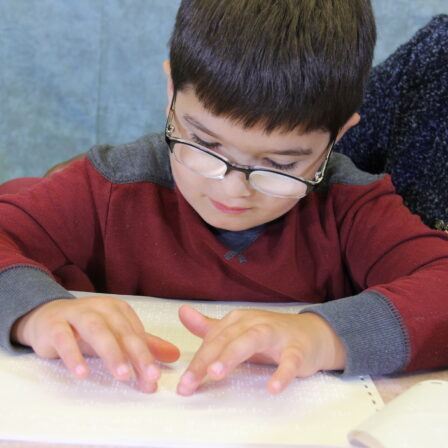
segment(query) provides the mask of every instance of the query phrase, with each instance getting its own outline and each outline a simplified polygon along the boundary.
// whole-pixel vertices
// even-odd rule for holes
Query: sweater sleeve
[[[0,315],[0,347],[11,352],[19,352],[26,351],[26,348],[17,344],[13,344],[10,339],[10,333],[13,325],[16,320],[25,314],[38,306],[53,300],[60,299],[71,299],[75,297],[57,283],[46,273],[34,267],[18,266],[6,270],[0,273],[0,301],[2,312]]]
[[[308,308],[303,312],[314,312],[325,318],[333,327],[346,346],[348,360],[344,374],[349,375],[365,373],[374,374],[384,374],[445,366],[448,362],[448,233],[429,229],[403,205],[401,197],[395,194],[391,180],[387,175],[384,180],[375,182],[360,194],[353,186],[336,185],[336,207],[339,218],[341,251],[354,286],[360,293],[353,296],[328,302]]]
[[[387,298],[373,291],[365,291],[356,295],[304,308],[301,313],[312,312],[324,318],[332,327],[344,345],[346,352],[346,366],[344,370],[344,376],[350,376],[360,374],[386,374],[401,371],[408,363],[410,347],[407,332],[401,319],[393,305]]]
[[[2,310],[0,321],[0,345],[7,350],[21,350],[10,343],[10,330],[15,321],[32,309],[51,300],[74,297],[59,283],[64,283],[59,273],[70,268],[72,272],[77,271],[87,278],[95,275],[104,252],[102,234],[104,210],[102,203],[94,198],[103,197],[106,203],[109,196],[107,182],[100,183],[100,176],[95,177],[94,171],[86,160],[74,163],[61,172],[41,181],[17,194],[0,195],[0,306]]]

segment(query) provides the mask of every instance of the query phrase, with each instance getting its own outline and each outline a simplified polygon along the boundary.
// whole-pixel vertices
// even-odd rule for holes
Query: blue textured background
[[[96,143],[120,143],[129,141],[147,132],[162,130],[164,125],[165,83],[161,65],[168,54],[167,44],[179,0],[0,0],[0,182],[19,176],[40,176],[52,165],[86,150]],[[448,0],[373,0],[379,33],[375,62],[381,61],[437,13],[448,13]]]

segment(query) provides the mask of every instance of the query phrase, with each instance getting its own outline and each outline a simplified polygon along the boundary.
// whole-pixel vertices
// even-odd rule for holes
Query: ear
[[[171,71],[170,62],[169,60],[165,60],[163,63],[163,70],[166,76],[167,80],[166,91],[167,95],[167,99],[166,116],[168,116],[171,103],[174,92],[174,88],[171,75]]]
[[[360,122],[361,118],[361,117],[358,113],[354,113],[345,124],[341,129],[338,134],[336,140],[337,143],[349,129],[355,126]]]

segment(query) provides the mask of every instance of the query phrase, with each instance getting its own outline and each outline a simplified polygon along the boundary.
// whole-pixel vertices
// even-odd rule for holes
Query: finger
[[[116,334],[121,347],[134,369],[140,382],[143,383],[155,383],[160,377],[160,369],[156,362],[156,360],[146,344],[146,340],[142,340],[140,336],[132,332],[128,332],[124,334]]]
[[[180,350],[173,344],[152,334],[146,332],[142,322],[139,317],[130,305],[126,303],[119,304],[124,306],[124,313],[129,320],[136,333],[140,334],[145,341],[154,357],[158,360],[164,362],[174,362],[180,357]]]
[[[133,310],[127,304],[122,311],[121,306],[117,307],[117,312],[109,314],[106,322],[114,336],[118,342],[124,354],[136,373],[140,384],[146,386],[142,388],[149,391],[154,388],[154,384],[160,377],[160,367],[156,364],[156,360],[147,343],[147,335],[144,331],[140,320],[133,314]]]
[[[138,389],[145,393],[153,393],[157,391],[157,382],[153,382],[144,380],[139,377],[137,381],[137,383]]]
[[[272,332],[269,326],[263,325],[257,325],[246,330],[235,339],[229,342],[223,349],[221,353],[213,363],[209,367],[207,372],[210,377],[216,380],[222,379],[230,373],[241,364],[253,357],[258,353],[263,352],[268,349],[272,341]]]
[[[238,325],[231,325],[230,327],[226,327],[211,340],[204,340],[201,346],[198,350],[184,373],[181,377],[178,386],[178,393],[182,395],[190,395],[195,391],[207,374],[209,366],[214,362],[215,362],[229,342],[237,338],[241,329]]]
[[[156,359],[162,362],[171,363],[177,361],[180,356],[180,350],[175,345],[170,342],[148,333],[145,334],[147,345]]]
[[[160,376],[160,368],[155,362],[157,358],[151,349],[148,339],[148,334],[145,330],[142,322],[139,317],[130,304],[117,299],[116,304],[117,313],[108,316],[109,324],[116,334],[122,346],[132,363],[134,368],[137,373],[139,384],[139,388],[147,392],[153,392],[156,388],[156,383]],[[169,352],[166,357],[171,360],[176,355]],[[163,353],[163,347],[158,350]],[[178,348],[174,347],[175,351]]]
[[[277,394],[283,391],[299,374],[303,367],[304,357],[302,352],[299,348],[291,347],[284,350],[281,355],[278,367],[268,382],[268,391],[273,394]]]
[[[128,380],[132,373],[122,349],[116,338],[100,314],[93,312],[86,312],[76,316],[76,319],[70,323],[75,327],[81,339],[87,343],[103,361],[110,372],[117,380]]]
[[[71,373],[78,378],[85,378],[88,374],[88,367],[79,347],[74,333],[69,325],[65,323],[59,323],[52,331],[52,339],[54,348],[60,358]]]
[[[180,350],[173,344],[156,336],[146,332],[142,322],[137,314],[131,306],[124,302],[120,302],[119,305],[120,310],[128,319],[133,329],[145,342],[149,350],[154,358],[162,362],[174,362],[180,357]],[[154,376],[155,368],[150,368],[150,375]]]
[[[142,322],[137,314],[130,304],[121,300],[116,299],[116,309],[117,311],[116,316],[119,316],[120,318],[125,317],[131,325],[135,332],[143,336],[146,332]]]
[[[182,305],[179,310],[179,317],[184,326],[191,332],[195,335],[203,338],[216,322],[220,320],[210,318],[204,315],[190,306],[188,305]]]

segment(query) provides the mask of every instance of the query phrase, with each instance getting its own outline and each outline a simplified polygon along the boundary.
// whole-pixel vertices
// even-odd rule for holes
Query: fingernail
[[[216,375],[221,375],[224,371],[224,365],[223,363],[218,361],[218,362],[213,363],[209,368],[212,373]]]
[[[283,386],[281,382],[277,380],[273,382],[272,381],[271,388],[273,391],[273,392],[277,393],[281,391]]]
[[[187,386],[181,383],[180,383],[177,388],[177,390],[178,394],[183,395],[190,395],[192,394],[194,390],[191,386]]]
[[[86,367],[82,365],[77,365],[75,368],[75,372],[76,376],[84,376],[87,371]]]
[[[157,389],[157,384],[152,382],[147,383],[145,382],[140,385],[141,390],[146,393],[154,393]]]
[[[159,379],[160,375],[160,371],[158,367],[153,364],[150,364],[146,369],[147,378],[153,381]]]
[[[118,376],[124,376],[128,375],[130,371],[129,372],[129,367],[125,364],[121,364],[116,368],[116,372]]]
[[[182,375],[181,380],[182,385],[193,385],[195,382],[195,376],[192,372],[188,371]]]

